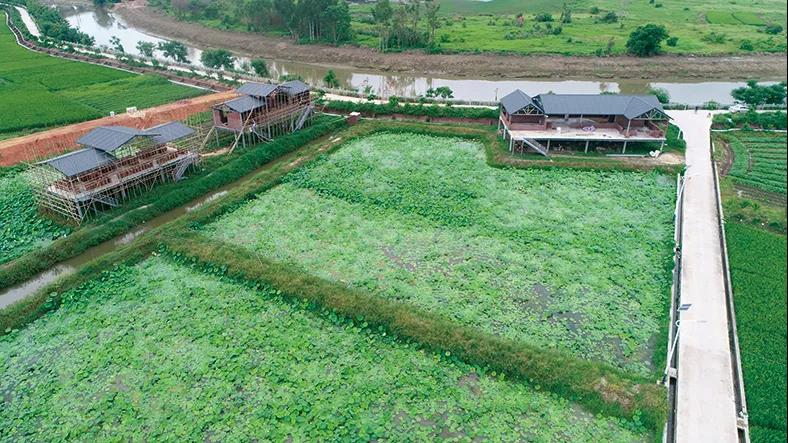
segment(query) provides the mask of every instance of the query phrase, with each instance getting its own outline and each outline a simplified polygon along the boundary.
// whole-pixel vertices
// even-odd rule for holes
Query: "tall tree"
[[[440,7],[436,0],[427,0],[425,3],[425,13],[428,24],[430,28],[430,43],[434,45],[435,39],[435,31],[439,23],[438,18],[438,14]]]

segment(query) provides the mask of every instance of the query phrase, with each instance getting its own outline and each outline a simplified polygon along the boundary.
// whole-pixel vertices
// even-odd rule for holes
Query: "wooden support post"
[[[585,148],[584,152],[586,153],[588,152],[589,144],[589,140],[586,140],[585,147]]]
[[[629,118],[628,121],[626,132],[626,137],[629,137],[631,121]]]
[[[660,148],[660,152],[661,150],[662,152],[665,142],[664,138],[661,142]]]
[[[623,154],[627,153],[626,152],[626,149],[628,141],[625,141],[623,146],[622,153]]]
[[[549,139],[548,138],[546,148],[546,152],[549,152],[550,148],[550,144],[551,140]]]
[[[510,153],[513,152],[513,143],[514,141],[512,137],[510,135],[509,139],[510,143],[509,142],[509,147]]]

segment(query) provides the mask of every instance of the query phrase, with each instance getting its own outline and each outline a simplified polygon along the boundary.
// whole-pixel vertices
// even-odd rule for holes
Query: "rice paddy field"
[[[738,131],[724,135],[733,154],[733,163],[727,175],[733,178],[735,183],[770,193],[781,194],[785,197],[787,180],[786,176],[788,140],[785,133],[758,132],[752,131]]]
[[[0,403],[0,435],[12,441],[137,440],[230,441],[246,440],[251,436],[272,441],[448,440],[453,441],[492,440],[637,442],[648,439],[638,423],[595,415],[534,385],[511,382],[499,375],[423,349],[416,345],[371,330],[364,324],[316,312],[280,297],[275,289],[263,286],[252,287],[163,256],[153,256],[138,264],[120,266],[63,294],[61,307],[23,329],[0,337]]]
[[[655,373],[654,358],[669,301],[675,184],[672,179],[658,173],[498,169],[487,166],[483,147],[479,142],[427,135],[382,133],[350,141],[338,151],[289,174],[282,184],[205,227],[203,236],[240,246],[268,259],[289,264],[299,271],[427,310],[479,330],[621,368],[631,374],[646,377]]]
[[[0,115],[0,139],[12,137],[16,134],[107,116],[111,112],[124,112],[127,107],[145,108],[203,94],[201,90],[171,83],[162,77],[136,74],[94,65],[66,60],[30,51],[17,45],[2,16],[0,27]]]
[[[27,252],[46,246],[56,239],[70,233],[71,229],[57,224],[39,214],[32,190],[29,185],[27,177],[22,168],[0,168],[0,264],[7,262]]]
[[[752,441],[756,443],[777,443],[786,441],[786,384],[788,380],[786,373],[787,350],[786,331],[786,294],[788,290],[786,279],[788,272],[786,265],[786,237],[748,225],[737,223],[726,223],[726,238],[728,247],[742,362]]]

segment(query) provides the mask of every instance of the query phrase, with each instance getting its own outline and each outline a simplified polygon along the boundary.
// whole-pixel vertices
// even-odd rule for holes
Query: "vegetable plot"
[[[785,194],[786,190],[787,141],[785,132],[776,134],[763,132],[742,131],[727,136],[731,148],[734,154],[734,161],[729,173],[737,183],[754,187],[769,192]]]
[[[786,384],[788,379],[786,375],[786,321],[786,292],[788,288],[786,281],[786,236],[771,233],[738,223],[728,223],[726,227],[737,321],[737,331],[739,337],[752,440],[752,442],[786,442]]]
[[[305,305],[284,301],[270,287],[247,288],[226,278],[210,275],[159,256],[132,267],[123,266],[64,294],[62,307],[22,330],[0,337],[0,402],[0,434],[12,440],[70,440],[76,435],[85,440],[122,440],[237,441],[252,438],[269,441],[445,440],[504,439],[540,441],[619,442],[645,441],[646,437],[637,423],[596,416],[535,386],[508,382],[496,374],[461,363],[449,355],[436,355],[368,328],[365,323],[338,319],[331,314],[307,310]]]
[[[487,332],[605,362],[647,377],[653,372],[652,353],[667,305],[671,279],[672,215],[675,191],[672,179],[655,173],[591,172],[560,170],[509,170],[487,167],[480,143],[423,135],[383,133],[352,141],[337,152],[290,174],[281,185],[207,226],[204,234],[246,247],[266,257],[291,264],[296,272],[305,272],[393,299],[416,305]]]

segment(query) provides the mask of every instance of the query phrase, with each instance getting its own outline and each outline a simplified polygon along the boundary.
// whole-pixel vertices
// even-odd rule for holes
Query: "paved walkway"
[[[730,353],[727,316],[715,187],[710,156],[710,131],[711,119],[707,111],[669,111],[668,113],[682,130],[687,144],[686,159],[687,167],[684,195],[682,253],[681,304],[691,304],[690,309],[680,314],[678,357],[678,378],[676,424],[676,435],[678,443],[713,442],[717,443],[738,442],[732,361]]]

